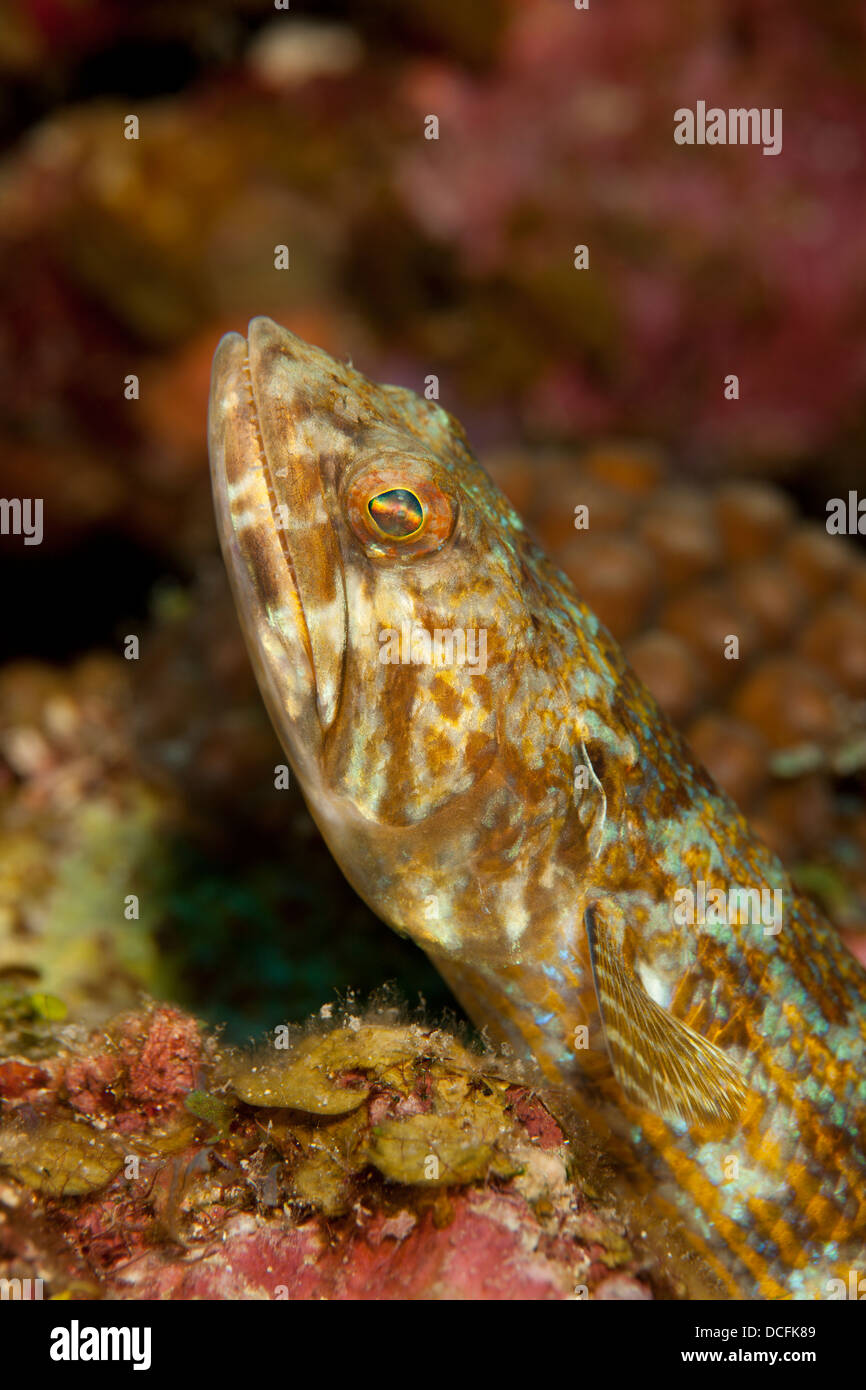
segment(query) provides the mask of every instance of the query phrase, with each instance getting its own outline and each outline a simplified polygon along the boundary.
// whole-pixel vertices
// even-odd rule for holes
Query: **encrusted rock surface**
[[[676,1263],[653,1254],[608,1189],[598,1155],[565,1131],[537,1093],[503,1058],[471,1050],[450,1032],[401,1021],[395,1008],[320,1017],[305,1028],[280,1028],[257,1052],[233,1052],[177,1008],[153,1005],[118,1016],[94,1033],[43,1019],[37,1002],[25,996],[5,1001],[11,1020],[0,1065],[0,1275],[44,1280],[45,1296],[76,1298],[552,1299],[677,1297],[687,1288]]]

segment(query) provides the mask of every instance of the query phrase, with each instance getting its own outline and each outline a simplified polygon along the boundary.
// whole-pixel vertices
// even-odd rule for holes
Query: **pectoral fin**
[[[596,995],[602,1019],[609,1056],[616,1079],[630,1101],[667,1119],[678,1118],[693,1124],[735,1120],[744,1106],[747,1093],[738,1069],[721,1050],[688,1027],[655,1002],[623,962],[610,933],[592,907],[587,909],[585,917]]]

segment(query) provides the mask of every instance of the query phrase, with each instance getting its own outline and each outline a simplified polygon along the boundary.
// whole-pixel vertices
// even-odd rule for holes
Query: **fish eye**
[[[457,516],[457,501],[431,477],[429,465],[408,461],[391,463],[387,460],[365,468],[351,480],[343,497],[349,522],[368,555],[376,558],[402,560],[433,553],[441,548],[452,534]]]
[[[421,502],[415,493],[405,488],[394,488],[377,494],[368,501],[367,509],[376,526],[385,534],[396,539],[408,539],[416,535],[424,523],[424,510]]]

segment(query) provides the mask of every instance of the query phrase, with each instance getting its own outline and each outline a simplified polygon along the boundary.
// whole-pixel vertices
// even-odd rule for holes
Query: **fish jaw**
[[[308,782],[318,782],[323,743],[339,707],[346,640],[346,601],[342,567],[322,489],[318,456],[304,445],[303,354],[307,346],[266,318],[257,318],[249,324],[248,339],[231,332],[222,339],[215,352],[208,420],[208,432],[214,502],[220,541],[250,655],[271,719],[299,774]]]

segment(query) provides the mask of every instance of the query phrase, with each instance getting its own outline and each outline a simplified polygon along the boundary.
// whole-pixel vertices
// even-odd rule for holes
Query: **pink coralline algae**
[[[574,1295],[575,1274],[561,1251],[547,1250],[530,1206],[517,1197],[500,1192],[471,1193],[457,1202],[449,1225],[439,1229],[430,1212],[404,1233],[407,1217],[384,1230],[360,1216],[357,1229],[335,1247],[329,1244],[329,1233],[315,1220],[295,1229],[258,1229],[250,1217],[237,1217],[226,1226],[220,1248],[190,1267],[166,1265],[158,1255],[148,1256],[118,1280],[117,1291],[129,1297],[408,1300],[429,1299],[560,1300]],[[649,1286],[627,1276],[622,1282],[650,1297]]]

